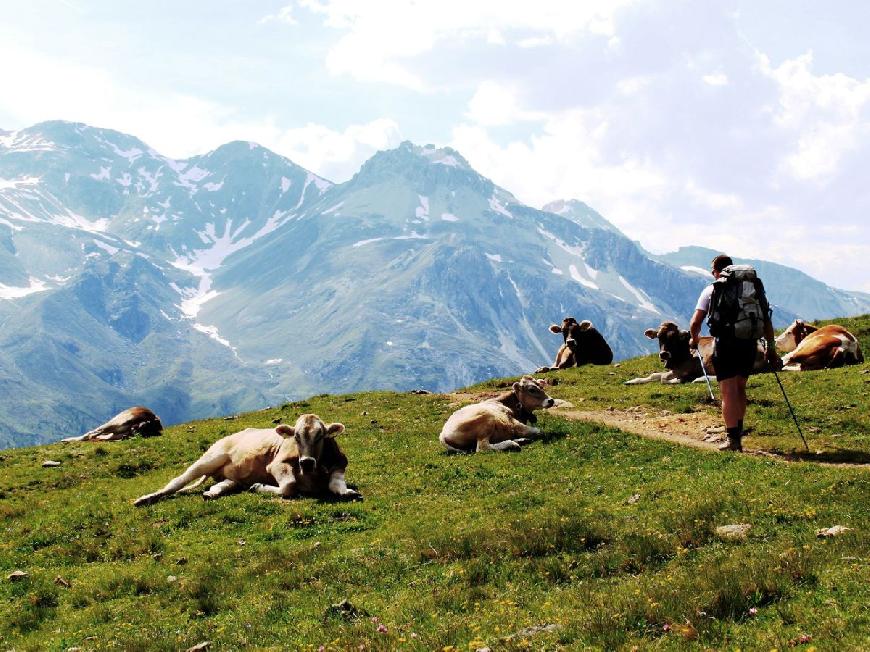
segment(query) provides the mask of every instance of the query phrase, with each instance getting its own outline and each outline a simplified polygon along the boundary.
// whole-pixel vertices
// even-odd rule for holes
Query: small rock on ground
[[[829,528],[823,528],[816,531],[817,537],[821,538],[825,538],[837,536],[851,530],[851,528],[845,527],[840,525],[836,525]]]
[[[210,649],[211,645],[212,645],[210,641],[203,641],[187,649],[185,652],[202,652],[206,650]]]
[[[7,580],[14,582],[16,581],[20,581],[30,576],[27,572],[20,570],[15,570],[7,576]]]
[[[744,523],[745,524],[732,524],[720,526],[716,528],[716,534],[722,538],[736,540],[742,540],[747,538],[748,533],[752,526]]]
[[[42,467],[50,468],[51,467],[57,467],[61,466],[62,463],[60,461],[50,460],[46,460],[42,462]]]

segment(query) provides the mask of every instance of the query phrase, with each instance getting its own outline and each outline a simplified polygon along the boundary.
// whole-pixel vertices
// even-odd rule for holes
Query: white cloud
[[[391,119],[378,119],[365,124],[352,125],[343,130],[334,130],[318,124],[309,124],[304,127],[286,130],[275,137],[275,149],[302,166],[334,181],[344,181],[354,174],[365,161],[378,151],[395,147],[401,142],[401,136],[398,124]]]
[[[509,43],[528,48],[565,40],[580,32],[615,38],[615,15],[638,0],[615,0],[569,3],[558,0],[545,0],[531,4],[523,0],[484,0],[473,2],[462,0],[421,0],[411,3],[399,3],[388,0],[323,0],[300,0],[299,5],[322,17],[326,26],[345,32],[332,47],[327,57],[327,69],[334,75],[347,75],[362,81],[392,83],[418,91],[431,91],[431,87],[419,73],[413,71],[411,59],[433,50],[436,46],[465,41],[473,41],[498,45]]]
[[[479,85],[469,104],[467,117],[476,123],[483,126],[497,126],[508,125],[520,121],[535,120],[541,117],[533,112],[521,109],[518,102],[516,89],[508,85],[492,81],[486,81]]]
[[[261,24],[265,24],[271,22],[279,22],[291,25],[295,25],[299,23],[294,16],[294,9],[293,5],[287,5],[280,8],[276,13],[263,16],[258,22]]]
[[[114,129],[137,136],[162,154],[179,159],[203,153],[231,140],[248,140],[260,143],[314,172],[333,180],[343,181],[353,174],[365,160],[378,150],[393,146],[400,142],[399,128],[395,121],[383,118],[338,129],[310,123],[300,128],[285,129],[278,126],[273,116],[256,117],[239,115],[239,112],[215,102],[184,94],[135,87],[115,79],[101,70],[46,56],[8,42],[0,42],[0,60],[19,62],[7,68],[0,90],[0,110],[18,118],[24,125],[52,119],[79,121],[95,126]]]
[[[703,75],[702,80],[707,84],[713,86],[724,86],[728,84],[728,77],[723,73],[715,73],[713,74]]]
[[[758,68],[762,74],[774,82],[779,92],[779,105],[774,115],[775,124],[792,135],[794,146],[783,162],[784,169],[797,180],[825,181],[836,172],[843,156],[864,144],[870,132],[870,79],[858,80],[841,73],[830,75],[816,75],[812,73],[813,55],[809,52],[774,67],[766,55],[758,53]]]

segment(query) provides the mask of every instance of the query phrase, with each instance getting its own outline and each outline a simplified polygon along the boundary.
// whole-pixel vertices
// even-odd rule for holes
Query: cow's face
[[[585,320],[579,323],[572,317],[566,317],[563,321],[561,326],[555,324],[551,325],[549,330],[555,334],[561,333],[565,343],[572,352],[576,352],[579,345],[580,338],[582,332],[592,328],[591,321]]]
[[[802,320],[796,320],[780,335],[775,340],[775,345],[777,349],[783,352],[790,352],[796,349],[799,344],[807,335],[816,329],[808,325]]]
[[[552,407],[555,403],[554,399],[548,396],[539,383],[529,376],[524,376],[521,380],[513,384],[513,389],[523,407],[529,411],[533,411],[540,408],[547,408]]]
[[[663,322],[658,329],[647,329],[644,334],[651,339],[658,340],[660,351],[659,357],[667,369],[673,369],[688,360],[691,356],[689,348],[690,335],[688,331],[680,331],[677,325],[672,322]]]
[[[328,438],[334,437],[345,430],[345,426],[340,423],[326,424],[315,414],[304,414],[299,417],[293,427],[282,425],[277,426],[276,431],[283,436],[294,438],[298,449],[300,472],[304,474],[313,472],[321,455],[324,441]]]

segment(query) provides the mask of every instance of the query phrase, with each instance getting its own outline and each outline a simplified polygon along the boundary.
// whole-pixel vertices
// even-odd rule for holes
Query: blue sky
[[[243,1],[239,0],[120,2],[84,0],[0,0],[0,129],[18,129],[46,119],[72,120],[132,133],[166,155],[184,159],[235,139],[255,140],[334,182],[346,181],[372,153],[407,140],[455,147],[478,170],[532,206],[571,197],[589,203],[628,235],[656,253],[692,243],[796,266],[834,286],[870,291],[870,183],[870,41],[865,36],[870,6],[859,2],[653,2],[641,0],[602,0],[595,2],[309,0]]]

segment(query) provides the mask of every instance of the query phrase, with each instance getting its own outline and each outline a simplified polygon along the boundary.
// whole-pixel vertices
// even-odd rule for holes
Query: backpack
[[[747,265],[732,265],[723,269],[718,279],[714,282],[707,322],[711,335],[717,338],[730,338],[744,340],[756,340],[764,336],[764,323],[770,319],[771,313],[762,282],[757,276],[755,269]]]

